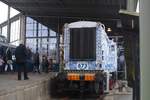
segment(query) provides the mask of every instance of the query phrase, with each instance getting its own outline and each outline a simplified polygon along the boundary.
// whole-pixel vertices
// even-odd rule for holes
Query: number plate
[[[77,64],[77,69],[80,70],[87,70],[88,68],[88,63],[81,62]]]

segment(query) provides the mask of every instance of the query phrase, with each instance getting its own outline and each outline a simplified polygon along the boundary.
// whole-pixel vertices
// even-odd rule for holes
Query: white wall
[[[141,100],[150,100],[150,0],[140,0],[140,59],[141,75]]]

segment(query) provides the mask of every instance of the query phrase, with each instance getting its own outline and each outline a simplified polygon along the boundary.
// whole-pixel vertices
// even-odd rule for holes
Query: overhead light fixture
[[[107,28],[107,32],[111,32],[113,30],[111,28]]]

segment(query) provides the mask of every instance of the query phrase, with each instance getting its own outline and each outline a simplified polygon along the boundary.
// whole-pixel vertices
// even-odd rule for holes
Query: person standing
[[[29,79],[27,73],[26,61],[27,57],[27,52],[26,48],[24,44],[20,44],[16,49],[15,52],[16,62],[18,66],[18,80],[21,80],[21,72],[24,72],[24,80],[25,80]]]
[[[53,59],[49,59],[49,69],[48,67],[49,71],[48,69],[49,72],[52,71],[53,67]]]
[[[13,64],[12,59],[12,53],[9,47],[6,49],[6,59],[5,70],[6,72],[9,66],[10,68],[10,70],[13,71],[13,67],[12,62]]]
[[[42,57],[42,67],[44,72],[47,73],[48,73],[48,65],[49,67],[47,57],[48,56],[44,55]]]
[[[27,55],[27,59],[30,60],[31,60],[32,56],[32,52],[30,48],[28,47],[26,47]]]
[[[4,61],[1,55],[0,56],[0,73],[3,73],[3,67],[5,62]]]
[[[0,53],[1,57],[4,57],[5,55],[4,46],[0,46]]]
[[[26,65],[30,72],[31,71],[32,71],[34,67],[33,60],[32,58],[33,54],[30,48],[28,47],[26,47],[27,53],[27,60]]]
[[[34,70],[33,70],[35,73],[37,70],[40,75],[39,65],[40,61],[39,63],[39,53],[37,51],[34,55],[34,59],[33,57],[34,63]]]

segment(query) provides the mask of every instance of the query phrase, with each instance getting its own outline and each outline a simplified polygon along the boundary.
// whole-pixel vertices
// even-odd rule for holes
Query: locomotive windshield
[[[70,60],[83,60],[81,61],[86,60],[96,60],[96,28],[71,28],[70,31]]]

